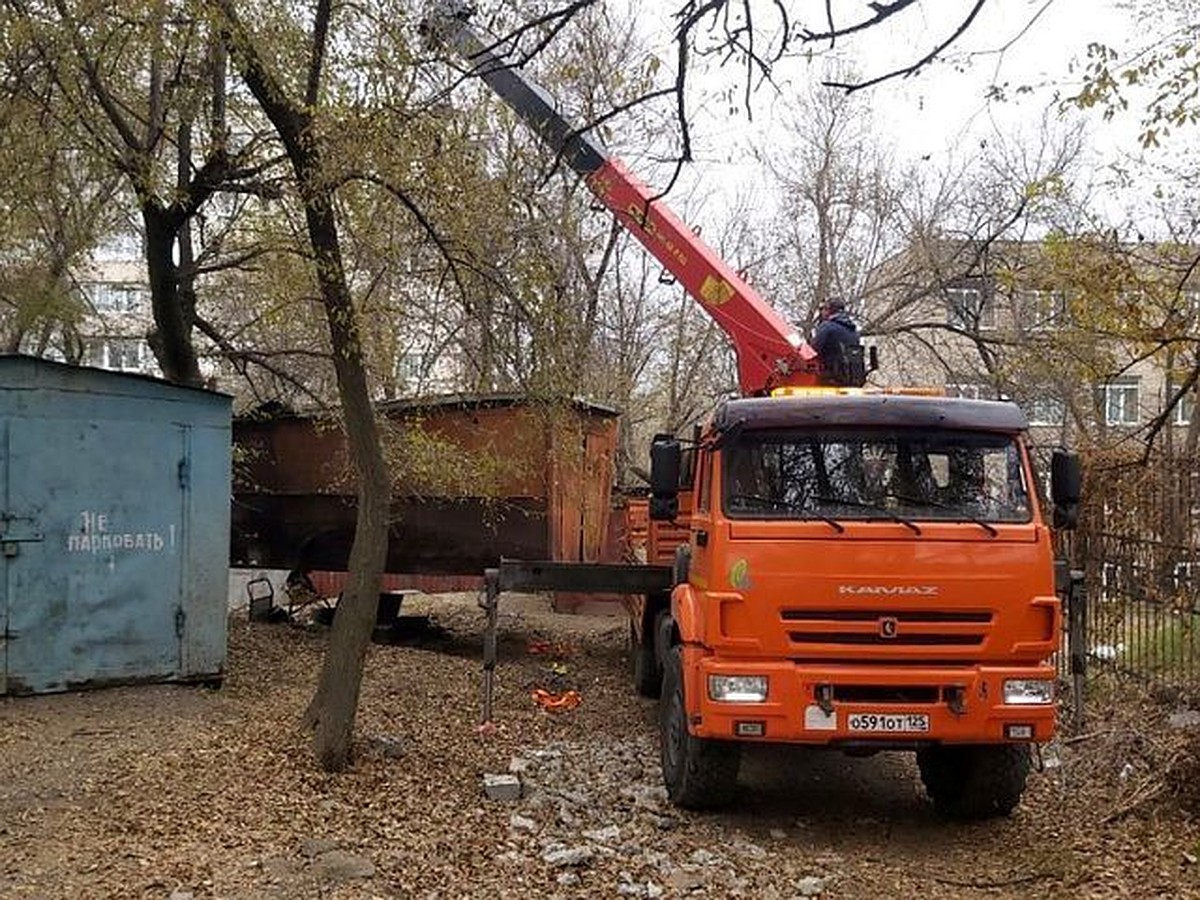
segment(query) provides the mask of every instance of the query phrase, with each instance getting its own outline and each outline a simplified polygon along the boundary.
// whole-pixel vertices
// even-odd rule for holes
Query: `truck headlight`
[[[767,696],[768,678],[764,676],[742,676],[708,675],[708,696],[715,701],[737,703],[753,703],[764,702]]]
[[[1003,703],[1011,705],[1030,705],[1049,704],[1054,702],[1055,692],[1054,681],[1047,680],[1015,679],[1003,681]]]

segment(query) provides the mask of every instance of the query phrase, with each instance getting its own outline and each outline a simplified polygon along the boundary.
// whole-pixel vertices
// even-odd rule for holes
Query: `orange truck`
[[[683,808],[709,808],[728,802],[735,794],[742,747],[749,743],[798,743],[865,755],[886,750],[915,751],[926,791],[939,811],[960,819],[1006,814],[1019,802],[1031,764],[1031,748],[1054,734],[1057,708],[1055,657],[1062,628],[1061,594],[1070,580],[1052,550],[1051,526],[1073,527],[1082,490],[1079,459],[1064,450],[1053,455],[1050,500],[1041,496],[1023,413],[1010,402],[945,398],[927,391],[863,388],[863,359],[822,360],[778,314],[591,135],[578,131],[561,117],[547,94],[506,59],[504,42],[487,39],[469,23],[473,8],[459,0],[440,0],[421,26],[431,44],[449,48],[518,113],[724,329],[737,355],[742,398],[725,402],[687,441],[667,434],[652,442],[649,564],[637,567],[506,561],[487,574],[487,615],[495,623],[497,596],[504,589],[552,589],[638,592],[631,619],[633,677],[640,693],[659,697],[662,770],[669,797]],[[485,638],[484,719],[489,722],[496,637]]]
[[[1053,737],[1056,721],[1054,657],[1061,632],[1061,567],[1055,564],[1050,524],[1073,525],[1080,493],[1079,461],[1063,451],[1052,460],[1052,502],[1039,496],[1024,416],[1014,404],[855,388],[796,388],[722,404],[687,452],[673,436],[658,437],[652,449],[651,519],[679,528],[681,498],[688,526],[686,543],[677,542],[672,590],[647,595],[634,609],[634,680],[642,694],[659,695],[663,774],[669,794],[681,807],[702,808],[726,803],[734,793],[742,745],[749,742],[780,742],[832,747],[857,755],[892,750],[915,751],[923,783],[936,808],[954,818],[981,818],[1010,812],[1020,800],[1031,763],[1030,747]],[[670,553],[651,528],[651,556]]]

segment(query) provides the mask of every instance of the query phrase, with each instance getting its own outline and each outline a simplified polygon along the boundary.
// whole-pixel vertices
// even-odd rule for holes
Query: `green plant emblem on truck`
[[[748,561],[744,558],[739,558],[734,560],[730,568],[729,577],[730,584],[735,588],[742,590],[748,590],[751,585],[751,581]]]

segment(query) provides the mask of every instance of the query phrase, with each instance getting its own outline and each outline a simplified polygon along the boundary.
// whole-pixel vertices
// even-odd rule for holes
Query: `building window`
[[[1023,326],[1029,330],[1046,330],[1059,327],[1065,323],[1067,313],[1066,296],[1063,291],[1053,290],[1031,290],[1022,292],[1020,296],[1020,306],[1023,312]]]
[[[82,360],[85,365],[106,368],[107,351],[106,350],[106,343],[103,339],[95,338],[89,338],[84,340]]]
[[[996,398],[996,393],[989,385],[975,382],[958,381],[945,383],[945,393],[949,397],[980,400],[981,399],[992,399]]]
[[[136,338],[87,338],[85,342],[84,362],[88,365],[116,371],[141,371],[146,355],[147,347],[144,341]]]
[[[977,287],[947,288],[946,293],[948,304],[948,322],[951,326],[967,331],[993,330],[996,326],[994,303],[988,301],[983,290]]]
[[[1190,593],[1194,592],[1200,580],[1200,562],[1184,561],[1175,564],[1173,568],[1173,585],[1177,591]]]
[[[1139,386],[1137,381],[1132,378],[1108,383],[1103,386],[1103,396],[1105,421],[1108,426],[1129,426],[1139,424]]]
[[[422,381],[426,373],[427,361],[425,354],[417,352],[401,352],[396,361],[395,375],[397,384],[406,389],[415,389]]]
[[[1182,292],[1182,303],[1184,315],[1190,318],[1200,316],[1200,290],[1191,289],[1187,289]]]
[[[1196,398],[1194,386],[1179,398],[1172,411],[1171,421],[1176,425],[1187,426],[1191,424],[1195,411]],[[1166,399],[1169,403],[1182,385],[1168,384]]]
[[[143,309],[144,288],[140,285],[129,283],[115,283],[102,282],[84,285],[84,291],[96,312],[136,313]]]
[[[1123,599],[1130,594],[1130,586],[1132,581],[1133,567],[1129,562],[1124,560],[1119,562],[1105,561],[1101,567],[1101,588],[1100,597],[1101,601],[1115,602]],[[1109,652],[1115,655],[1115,648],[1109,647]]]
[[[1066,410],[1064,401],[1059,398],[1043,395],[1029,399],[1027,406],[1027,414],[1030,426],[1060,426],[1064,423]]]

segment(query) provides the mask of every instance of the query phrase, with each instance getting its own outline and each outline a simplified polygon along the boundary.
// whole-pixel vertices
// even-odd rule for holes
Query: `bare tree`
[[[915,178],[892,162],[888,148],[880,144],[867,105],[858,98],[816,86],[790,101],[782,115],[785,137],[756,151],[780,197],[769,239],[774,247],[756,269],[792,319],[810,323],[821,303],[833,296],[843,297],[859,314],[867,312],[870,279],[885,259],[901,251],[907,239],[904,194],[918,189]]]
[[[871,272],[866,330],[890,341],[890,355],[911,362],[908,373],[898,373],[902,378],[930,371],[930,364],[959,380],[970,374],[972,380],[993,383],[996,392],[1002,391],[1001,352],[1013,342],[1007,331],[994,325],[996,275],[1012,263],[1005,247],[1046,234],[1051,224],[1048,214],[1064,202],[1063,193],[1071,185],[1080,156],[1079,131],[1046,127],[1033,138],[993,136],[961,170],[938,173],[904,192],[897,218],[902,229],[903,251],[890,256]],[[958,290],[982,291],[965,306]]]

